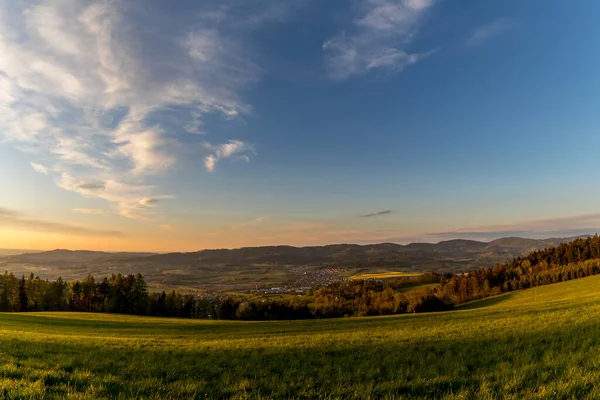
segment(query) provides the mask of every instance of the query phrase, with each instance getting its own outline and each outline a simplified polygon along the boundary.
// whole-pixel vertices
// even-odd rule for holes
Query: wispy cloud
[[[443,240],[453,238],[467,238],[488,241],[503,237],[516,236],[531,238],[565,237],[596,233],[600,231],[600,214],[587,214],[567,217],[522,221],[506,224],[488,225],[469,227],[443,232],[429,233],[423,236],[431,240]]]
[[[32,162],[30,164],[31,166],[34,170],[35,171],[43,174],[46,175],[48,174],[48,169],[44,165]]]
[[[254,154],[253,147],[244,142],[239,140],[230,140],[229,142],[219,145],[212,145],[206,142],[205,147],[211,150],[213,152],[205,157],[204,164],[208,171],[213,172],[220,160],[231,158],[231,157],[248,162],[249,160],[248,154]]]
[[[502,18],[494,20],[490,23],[476,28],[468,39],[466,44],[473,47],[481,45],[488,40],[492,38],[503,34],[510,30],[514,25],[514,20],[507,18]]]
[[[77,208],[72,210],[72,212],[79,214],[98,215],[108,215],[113,214],[109,211],[98,209],[91,209]]]
[[[385,215],[391,214],[394,212],[391,210],[385,210],[377,212],[362,215],[359,217],[363,218],[367,218]]]
[[[108,230],[99,230],[73,225],[42,220],[31,218],[19,212],[4,208],[0,208],[0,229],[5,228],[29,231],[54,233],[72,236],[107,237],[124,237],[123,232]]]
[[[265,218],[263,217],[258,217],[251,220],[245,221],[237,225],[238,228],[244,228],[253,227],[262,224],[265,220]]]
[[[532,220],[521,221],[508,224],[487,225],[481,226],[463,228],[453,231],[458,233],[471,232],[511,231],[547,231],[578,228],[592,228],[600,226],[600,214],[586,214],[582,215],[572,216],[567,217]]]
[[[139,204],[146,207],[153,207],[157,206],[157,204],[163,200],[168,199],[173,199],[176,197],[169,195],[161,195],[163,196],[147,197],[140,200]]]
[[[411,52],[405,49],[416,34],[428,9],[434,5],[434,0],[363,0],[359,3],[360,14],[348,31],[340,34],[326,41],[323,45],[324,56],[329,75],[332,79],[341,80],[377,69],[400,71],[406,67],[433,53],[432,49],[422,52]]]
[[[499,238],[510,237],[519,237],[536,239],[561,238],[600,233],[600,214],[587,214],[567,217],[520,221],[504,224],[471,226],[452,230],[432,232],[414,232],[410,234],[402,234],[402,230],[381,230],[370,232],[362,232],[354,238],[353,243],[377,243],[388,242],[404,244],[419,242],[436,243],[440,241],[455,239],[467,239],[488,242]],[[398,235],[391,236],[394,231]]]
[[[85,182],[80,184],[76,187],[79,189],[93,191],[98,190],[102,190],[105,188],[105,184],[103,183]]]
[[[579,236],[592,235],[596,233],[600,233],[600,228],[588,229],[571,229],[547,231],[505,231],[465,232],[461,233],[447,232],[427,235],[423,240],[429,242],[437,242],[445,240],[460,239],[473,240],[485,242],[489,242],[497,239],[511,237],[518,237],[532,239],[566,238]]]
[[[0,0],[0,141],[9,141],[24,150],[46,160],[46,165],[31,163],[36,171],[53,176],[59,186],[87,197],[101,198],[112,203],[122,216],[136,217],[142,199],[156,196],[159,189],[146,183],[152,175],[159,174],[176,163],[183,138],[190,133],[205,133],[204,122],[208,116],[229,120],[251,114],[252,108],[242,100],[240,92],[261,77],[262,71],[252,60],[245,44],[245,33],[263,23],[257,20],[250,24],[250,17],[261,15],[260,21],[269,20],[264,6],[259,13],[239,12],[244,2],[234,2],[228,7],[221,7],[220,2],[197,4],[203,11],[168,30],[147,27],[161,13],[144,4],[144,18],[139,18],[139,5],[123,0],[104,1],[42,0],[19,2]],[[211,148],[209,170],[213,169],[217,162],[231,157],[234,153],[249,159],[248,145],[240,141],[229,141]],[[175,124],[163,124],[160,117],[171,113],[177,116]],[[200,140],[187,136],[185,142]],[[211,12],[220,18],[208,18]]]

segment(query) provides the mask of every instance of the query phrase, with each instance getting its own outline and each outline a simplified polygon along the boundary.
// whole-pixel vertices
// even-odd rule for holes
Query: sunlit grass
[[[468,304],[453,312],[382,317],[297,321],[257,322],[200,321],[100,314],[62,313],[0,314],[0,398],[253,398],[449,398],[453,399],[600,398],[600,287],[599,276],[509,294]]]
[[[417,277],[423,275],[422,273],[406,272],[395,272],[391,272],[369,273],[363,273],[354,275],[349,278],[352,280],[358,280],[379,279],[405,278],[412,277]]]
[[[397,291],[403,293],[413,292],[414,293],[423,293],[440,285],[439,283],[419,283],[419,284],[402,287],[398,288]]]

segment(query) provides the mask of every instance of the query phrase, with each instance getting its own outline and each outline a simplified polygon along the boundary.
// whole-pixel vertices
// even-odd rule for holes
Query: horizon
[[[392,242],[354,243],[347,242],[331,243],[316,245],[307,245],[309,246],[282,244],[272,244],[257,246],[251,246],[211,248],[204,248],[192,250],[173,250],[169,251],[151,250],[141,250],[135,251],[124,249],[111,251],[107,250],[84,248],[59,248],[37,249],[24,249],[0,248],[0,258],[3,251],[22,251],[23,253],[15,253],[14,255],[31,253],[61,251],[69,251],[73,252],[80,251],[103,252],[108,253],[147,253],[158,254],[181,253],[189,253],[216,250],[237,250],[251,248],[276,247],[286,247],[303,248],[350,245],[367,246],[372,246],[388,244],[403,246],[418,244],[430,244],[437,245],[448,242],[458,241],[475,242],[489,244],[498,240],[509,239],[537,240],[542,241],[546,240],[569,239],[574,239],[584,237],[592,237],[598,233],[592,234],[584,234],[573,236],[556,236],[535,238],[531,237],[515,236],[509,236],[501,237],[491,240],[480,240],[464,238],[459,238],[447,239],[436,241],[413,241],[404,243]]]
[[[593,52],[600,4],[547,1],[540,5],[518,1],[457,3],[443,0],[358,0],[351,2],[237,0],[171,3],[149,0],[143,6],[124,1],[30,0],[19,2],[0,0],[0,170],[0,243],[7,248],[78,248],[87,250],[177,252],[272,245],[314,246],[332,243],[431,242],[460,238],[488,241],[501,237],[566,237],[596,233],[600,224],[600,189],[591,184],[596,168],[594,150],[600,142],[596,107],[600,100],[600,56]]]

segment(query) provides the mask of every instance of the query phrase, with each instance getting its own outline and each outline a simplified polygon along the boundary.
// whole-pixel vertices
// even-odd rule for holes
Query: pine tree
[[[24,275],[23,275],[21,280],[19,282],[19,311],[24,312],[28,311],[28,298],[26,290],[26,283]]]
[[[132,287],[131,293],[133,309],[133,314],[143,315],[147,314],[148,310],[148,301],[149,297],[148,294],[147,285],[142,275],[138,273],[135,275]]]

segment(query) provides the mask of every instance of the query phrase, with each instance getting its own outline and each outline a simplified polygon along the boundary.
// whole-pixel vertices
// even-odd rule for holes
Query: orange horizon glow
[[[363,241],[355,237],[336,238],[326,233],[306,235],[282,235],[276,238],[277,234],[261,236],[248,232],[237,236],[221,234],[215,234],[203,236],[196,239],[188,237],[181,233],[175,232],[165,232],[163,236],[110,238],[93,238],[68,236],[58,234],[30,232],[15,230],[0,230],[0,249],[18,249],[47,251],[57,249],[102,251],[115,252],[155,252],[159,253],[172,252],[191,252],[209,249],[230,249],[250,247],[286,245],[299,247],[308,246],[315,246],[339,243],[355,243]]]

